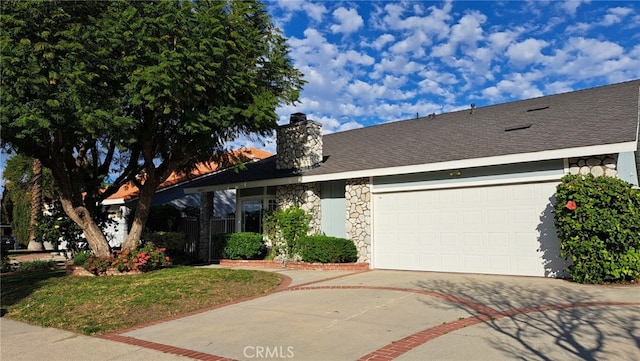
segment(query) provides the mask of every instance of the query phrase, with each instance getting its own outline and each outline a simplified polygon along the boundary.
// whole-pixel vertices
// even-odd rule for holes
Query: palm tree
[[[29,227],[29,237],[28,250],[40,251],[44,249],[42,242],[37,241],[35,235],[35,231],[38,224],[38,221],[42,214],[43,203],[42,192],[42,165],[39,159],[33,159],[33,173],[30,186],[31,190],[31,211]]]

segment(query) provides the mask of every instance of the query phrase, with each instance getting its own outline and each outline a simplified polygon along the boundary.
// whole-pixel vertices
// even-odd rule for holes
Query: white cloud
[[[361,80],[355,80],[354,82],[348,85],[346,90],[348,94],[356,98],[365,103],[372,103],[379,99],[402,100],[411,98],[415,95],[415,91],[404,91],[400,89],[391,89],[383,84],[368,83]]]
[[[497,52],[501,52],[510,45],[514,43],[515,41],[524,31],[523,27],[518,27],[513,30],[501,31],[495,32],[488,35],[488,40],[493,51],[497,53]]]
[[[487,20],[486,16],[476,11],[475,11],[463,16],[458,23],[452,26],[448,42],[439,45],[434,48],[431,55],[438,57],[448,57],[454,55],[459,45],[464,44],[469,49],[475,49],[477,42],[483,39],[483,33],[482,24]]]
[[[603,41],[595,39],[578,37],[569,38],[566,48],[570,51],[575,51],[579,53],[579,56],[584,57],[593,62],[597,62],[602,60],[614,58],[621,56],[624,52],[624,49],[618,44],[608,41]]]
[[[421,64],[407,58],[403,56],[394,56],[389,58],[385,57],[379,62],[374,65],[375,72],[370,75],[374,78],[378,78],[389,72],[393,74],[412,74],[418,72],[425,66]]]
[[[429,101],[421,100],[414,103],[403,102],[401,103],[392,103],[384,102],[377,105],[374,110],[375,114],[384,122],[389,122],[415,118],[417,114],[420,117],[435,113],[443,113],[445,106]]]
[[[562,49],[558,50],[554,56],[549,66],[553,68],[555,73],[559,75],[569,76],[576,81],[587,79],[593,79],[599,77],[604,77],[608,79],[625,79],[635,78],[640,75],[640,56],[631,52],[627,52],[618,44],[608,41],[589,38],[578,37],[574,37],[569,39]]]
[[[580,22],[574,25],[568,26],[566,30],[569,33],[575,33],[584,34],[588,32],[592,29],[596,27],[609,27],[616,24],[622,23],[626,17],[633,15],[634,9],[629,7],[615,7],[607,9],[607,13],[602,16],[602,19],[596,22],[587,23],[585,22]],[[633,17],[630,21],[633,22]]]
[[[383,83],[385,87],[395,89],[395,88],[399,88],[406,84],[407,82],[407,78],[406,76],[402,76],[398,77],[391,75],[386,75],[383,80]]]
[[[394,41],[395,37],[391,34],[385,33],[377,38],[373,43],[372,45],[376,50],[380,50],[387,44]]]
[[[566,32],[570,34],[575,33],[582,34],[586,33],[590,30],[593,25],[589,23],[580,22],[575,24],[567,26],[565,30]]]
[[[562,10],[568,14],[572,16],[575,16],[578,7],[583,4],[587,4],[590,3],[590,0],[564,0],[566,1],[559,2],[557,6]]]
[[[545,85],[545,93],[548,94],[556,94],[569,92],[574,90],[572,86],[572,83],[568,81],[555,81]]]
[[[324,14],[328,12],[326,8],[323,4],[319,3],[304,3],[303,8],[307,15],[308,16],[317,22],[322,22]]]
[[[340,67],[345,66],[347,63],[363,65],[371,65],[375,62],[374,58],[366,54],[354,51],[355,50],[349,50],[344,53],[340,53],[334,61],[333,59],[333,66]]]
[[[358,13],[356,9],[347,9],[343,7],[339,7],[339,8],[333,11],[333,16],[338,22],[337,24],[333,24],[330,28],[333,33],[343,33],[347,34],[355,32],[363,26],[364,22],[362,18]]]
[[[634,11],[630,8],[617,7],[615,8],[608,9],[608,13],[604,16],[603,20],[598,23],[598,25],[605,26],[610,26],[622,22],[624,17],[625,17]]]
[[[501,102],[507,100],[532,98],[544,95],[533,83],[533,81],[539,79],[539,74],[533,73],[526,74],[516,73],[511,76],[512,79],[507,79],[499,81],[495,86],[488,87],[481,92],[483,97],[494,102]]]
[[[390,51],[394,53],[412,53],[416,56],[424,56],[424,47],[430,44],[430,40],[428,36],[421,30],[416,30],[413,34],[406,38],[396,43],[389,48]]]
[[[277,0],[274,5],[283,10],[284,14],[280,20],[286,23],[292,20],[297,12],[303,12],[311,19],[318,23],[322,22],[324,15],[328,11],[325,6],[321,3],[309,2],[297,0]]]
[[[545,56],[540,52],[550,44],[546,41],[537,39],[530,38],[521,42],[510,45],[507,50],[506,54],[512,63],[517,66],[523,66],[544,61]]]
[[[355,121],[348,121],[348,122],[341,124],[337,130],[339,132],[355,129],[361,128],[364,126],[363,125]]]
[[[306,84],[299,105],[279,108],[278,113],[285,122],[291,112],[303,111],[322,123],[324,132],[335,132],[360,126],[404,119],[467,108],[471,102],[482,105],[563,92],[604,83],[640,78],[640,47],[637,43],[640,23],[637,6],[602,3],[591,4],[587,1],[562,2],[534,0],[514,6],[500,6],[496,3],[477,7],[475,2],[452,2],[432,3],[409,1],[374,3],[322,2],[297,4],[299,10],[288,10],[300,14],[300,25],[289,38],[295,65],[305,74]],[[323,5],[316,16],[303,9],[304,4]]]
[[[420,29],[424,30],[426,34],[435,36],[440,39],[447,37],[450,30],[447,22],[451,20],[452,2],[448,0],[443,5],[441,9],[436,6],[431,6],[427,9],[431,12],[426,16],[410,16],[406,18],[402,18],[405,12],[410,11],[405,7],[410,5],[409,3],[393,4],[387,4],[382,11],[385,15],[381,21],[383,29],[404,30],[415,30]],[[414,9],[419,4],[413,4]]]

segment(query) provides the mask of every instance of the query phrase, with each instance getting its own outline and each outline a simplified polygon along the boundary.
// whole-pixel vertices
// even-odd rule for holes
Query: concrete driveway
[[[640,285],[602,286],[579,285],[563,280],[537,278],[397,271],[339,272],[273,270],[289,278],[287,286],[270,295],[227,305],[191,315],[101,337],[99,341],[119,348],[132,347],[129,359],[126,354],[113,358],[99,352],[92,354],[94,360],[135,360],[143,352],[151,359],[156,351],[159,359],[242,360],[271,359],[318,360],[632,360],[640,359]],[[2,326],[2,360],[9,339],[5,339],[5,320]],[[42,347],[57,347],[51,343]]]

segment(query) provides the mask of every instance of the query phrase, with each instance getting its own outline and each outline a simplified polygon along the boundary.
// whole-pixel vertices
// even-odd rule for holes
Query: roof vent
[[[530,128],[533,125],[531,124],[526,124],[524,125],[519,125],[507,128],[503,131],[508,132],[519,130],[522,130]]]
[[[434,119],[436,118],[436,114],[435,112],[428,115],[429,120],[430,119]]]
[[[476,107],[475,103],[471,103],[470,106],[470,114],[474,114],[475,107]]]
[[[527,112],[531,112],[543,110],[551,108],[549,106],[545,106],[543,107],[528,109]]]

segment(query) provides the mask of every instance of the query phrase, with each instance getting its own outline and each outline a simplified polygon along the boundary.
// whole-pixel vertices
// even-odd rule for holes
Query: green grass
[[[89,335],[109,333],[129,328],[141,324],[174,316],[271,291],[281,283],[281,277],[276,274],[258,271],[180,267],[163,269],[139,275],[100,277],[67,276],[64,271],[56,271],[5,276],[1,280],[1,305],[6,317],[42,326],[59,328]]]

